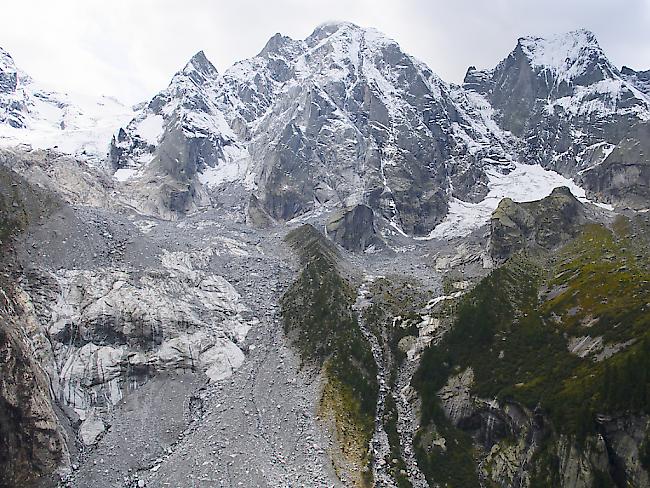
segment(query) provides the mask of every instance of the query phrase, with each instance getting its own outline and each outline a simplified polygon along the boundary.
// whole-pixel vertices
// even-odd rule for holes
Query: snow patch
[[[164,119],[162,115],[150,115],[139,122],[136,129],[136,133],[150,145],[156,145],[159,141],[164,131]]]
[[[507,197],[516,202],[528,202],[542,199],[550,194],[554,188],[566,186],[578,200],[584,203],[592,203],[586,197],[585,191],[571,180],[554,171],[547,170],[538,165],[527,165],[519,163],[514,163],[514,170],[505,175],[494,169],[485,171],[489,179],[488,187],[489,191],[485,199],[478,203],[470,203],[454,198],[449,202],[449,212],[445,218],[428,236],[414,238],[419,240],[440,239],[448,239],[465,236],[488,222],[492,213],[502,199]]]
[[[128,168],[121,168],[117,170],[116,171],[113,176],[116,180],[121,181],[121,182],[126,181],[134,177],[138,172],[136,169]]]
[[[199,181],[204,185],[210,188],[219,186],[226,183],[243,180],[246,175],[249,168],[250,159],[247,150],[244,150],[234,145],[228,145],[223,148],[224,159],[219,161],[217,166],[205,168],[198,176]]]
[[[592,56],[604,56],[595,38],[594,34],[586,30],[583,29],[550,37],[546,39],[537,37],[525,37],[518,40],[524,54],[529,58],[532,66],[552,71],[558,81],[570,81],[584,73]]]
[[[27,76],[19,76],[15,92],[3,95],[6,105],[19,107],[12,118],[21,120],[21,124],[17,127],[4,123],[0,125],[0,146],[9,147],[24,143],[35,149],[55,149],[59,152],[96,162],[106,157],[111,139],[116,130],[133,117],[133,110],[111,97],[105,96],[97,97],[73,93],[58,93],[32,80]]]

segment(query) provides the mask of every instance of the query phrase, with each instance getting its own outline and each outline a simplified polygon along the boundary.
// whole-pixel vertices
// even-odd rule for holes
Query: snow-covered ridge
[[[178,216],[215,203],[227,185],[243,201],[253,195],[270,217],[280,222],[350,204],[366,203],[400,233],[426,236],[450,207],[452,212],[464,205],[496,198],[493,190],[501,172],[518,168],[517,163],[534,161],[570,176],[577,161],[582,172],[594,158],[583,158],[572,132],[572,150],[561,147],[562,160],[550,145],[547,161],[522,156],[527,139],[502,121],[504,111],[490,91],[497,83],[494,76],[520,62],[536,76],[531,101],[535,117],[557,116],[564,121],[580,117],[576,126],[590,147],[605,143],[609,151],[618,142],[590,136],[592,116],[627,115],[650,121],[649,100],[608,61],[591,32],[582,30],[547,38],[521,37],[514,51],[494,71],[476,72],[473,87],[448,85],[425,64],[401,50],[399,44],[377,30],[342,21],[322,24],[302,41],[275,34],[257,56],[237,63],[220,75],[201,50],[171,78],[169,85],[117,127],[109,101],[84,109],[82,102],[39,89],[34,82],[20,79],[9,55],[3,55],[5,94],[12,102],[4,104],[16,114],[10,143],[32,141],[36,147],[54,147],[66,153],[104,155],[107,147],[86,142],[112,139],[109,156],[116,181],[130,181],[118,187],[142,193],[139,201],[152,203],[141,211]]]
[[[411,105],[403,87],[405,80],[399,79],[399,66],[381,66],[387,48],[393,50],[398,61],[415,66],[423,84],[438,98],[447,87],[426,65],[401,52],[397,43],[375,29],[362,28],[350,23],[336,23],[320,25],[305,40],[296,40],[277,34],[270,39],[258,56],[238,62],[220,76],[201,52],[172,78],[170,85],[153,99],[117,136],[113,145],[126,156],[115,164],[120,179],[142,174],[142,168],[152,161],[156,147],[144,134],[143,125],[152,126],[151,116],[163,116],[162,130],[153,134],[158,143],[167,131],[181,126],[186,136],[211,137],[218,154],[216,162],[199,169],[199,182],[214,185],[245,178],[249,172],[246,147],[255,136],[268,130],[280,111],[297,116],[283,103],[293,104],[295,100],[289,93],[297,93],[309,86],[333,109],[338,119],[339,129],[347,127],[356,132],[348,109],[343,105],[348,95],[339,101],[329,94],[341,85],[349,85],[359,79],[365,79],[375,88],[394,120],[413,118],[418,110]],[[139,169],[125,173],[122,168]]]
[[[201,52],[173,77],[169,86],[158,95],[127,126],[115,145],[126,157],[116,166],[119,180],[143,174],[159,152],[169,154],[164,141],[172,140],[178,148],[176,133],[181,132],[186,155],[200,154],[189,170],[183,155],[179,164],[197,187],[248,182],[260,202],[270,202],[273,219],[290,220],[302,214],[365,201],[370,186],[382,181],[381,200],[374,210],[402,230],[400,205],[395,196],[393,179],[409,164],[427,166],[424,171],[408,169],[419,192],[434,179],[437,185],[427,193],[444,192],[444,207],[450,197],[479,202],[493,186],[493,171],[515,168],[523,141],[501,127],[498,112],[488,95],[462,87],[451,86],[440,79],[425,64],[403,52],[397,43],[378,31],[342,21],[320,25],[306,38],[298,41],[276,33],[256,56],[236,63],[221,76]],[[513,55],[527,57],[536,74],[547,80],[549,99],[541,105],[551,114],[584,115],[633,114],[644,120],[649,112],[645,102],[638,104],[640,93],[620,77],[620,73],[608,62],[591,31],[581,30],[545,39],[531,37],[521,38]],[[368,166],[361,154],[364,150],[369,157],[379,159]],[[284,202],[285,194],[290,196],[297,187],[296,201]],[[299,169],[287,162],[296,159],[303,166]],[[299,197],[314,188],[314,196]],[[162,170],[175,165],[172,159]]]
[[[172,77],[169,85],[140,110],[130,122],[117,133],[112,143],[111,162],[115,170],[115,178],[122,181],[143,176],[147,171],[154,158],[176,158],[176,162],[181,164],[182,153],[177,156],[171,153],[178,149],[178,136],[197,141],[198,152],[203,151],[200,165],[196,169],[199,173],[199,180],[210,187],[217,182],[229,181],[241,175],[240,166],[247,166],[241,162],[247,158],[246,150],[238,141],[218,103],[219,94],[223,84],[223,79],[201,50],[192,57],[184,67]],[[173,146],[172,152],[168,148],[159,153],[157,149],[165,142]],[[215,174],[215,168],[226,167],[223,175]],[[212,147],[212,151],[199,148],[206,145]],[[210,173],[203,177],[202,172]]]
[[[53,149],[95,162],[105,159],[108,151],[111,134],[133,116],[133,110],[112,97],[106,96],[96,97],[80,94],[55,92],[36,82],[17,68],[11,56],[0,48],[0,146],[13,146],[26,143],[36,149]]]
[[[608,59],[598,43],[595,35],[586,29],[582,29],[545,38],[537,37],[523,37],[518,40],[518,47],[528,59],[532,68],[540,73],[550,86],[557,87],[564,85],[571,88],[570,94],[564,88],[561,98],[549,97],[547,111],[550,115],[556,110],[560,109],[570,116],[592,115],[599,116],[607,116],[613,114],[635,116],[642,120],[650,120],[650,99],[632,83],[625,78],[621,73]]]
[[[0,47],[0,93],[6,92],[12,90],[17,80],[17,69],[13,59],[8,52]]]
[[[555,78],[559,81],[565,81],[569,82],[584,74],[589,66],[596,60],[601,61],[606,65],[602,68],[614,69],[607,60],[593,33],[584,29],[582,29],[546,38],[536,37],[523,37],[518,40],[519,45],[524,53],[530,60],[532,66],[552,71]]]

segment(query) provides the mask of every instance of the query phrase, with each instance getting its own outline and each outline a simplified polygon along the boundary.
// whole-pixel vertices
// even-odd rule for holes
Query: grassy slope
[[[374,430],[374,420],[378,390],[376,379],[377,371],[369,344],[362,335],[352,308],[356,295],[352,287],[342,276],[337,268],[338,255],[335,248],[311,226],[303,226],[288,235],[287,240],[297,252],[303,265],[300,275],[287,291],[281,301],[285,331],[306,361],[313,362],[322,367],[327,380],[320,408],[334,415],[340,445],[348,461],[362,469],[367,468],[370,459],[368,449]],[[365,485],[371,482],[370,472],[366,470],[364,475],[358,482]]]
[[[521,253],[483,279],[459,304],[455,325],[441,344],[426,351],[414,382],[423,400],[422,426],[444,424],[436,394],[451,372],[471,366],[475,373],[474,393],[480,397],[514,400],[532,408],[540,404],[559,432],[572,436],[579,442],[595,430],[594,415],[628,411],[649,413],[650,388],[647,372],[650,368],[650,274],[646,240],[636,235],[628,223],[619,220],[612,231],[598,225],[588,225],[580,236],[558,253],[543,260]],[[579,358],[567,351],[567,337],[584,335],[603,336],[605,343],[624,342],[633,338],[636,343],[601,363]],[[451,469],[468,471],[472,453],[469,447],[454,463],[451,452],[441,458],[441,452],[419,453],[428,475],[438,481],[448,480],[451,486],[466,486],[448,477]],[[556,290],[547,301],[542,290]]]

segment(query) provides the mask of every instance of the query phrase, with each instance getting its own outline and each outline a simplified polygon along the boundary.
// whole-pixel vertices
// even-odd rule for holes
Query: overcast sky
[[[447,82],[461,82],[467,66],[492,67],[509,53],[521,35],[547,35],[585,27],[594,31],[608,56],[619,67],[624,64],[637,69],[650,69],[650,0],[294,0],[23,0],[3,3],[0,46],[10,52],[19,66],[33,77],[58,89],[97,94],[114,95],[126,102],[133,103],[147,99],[166,86],[173,73],[180,69],[195,52],[202,50],[221,72],[236,61],[257,54],[276,31],[301,40],[322,22],[334,20],[346,20],[368,27],[376,27],[401,44],[405,51],[423,60]]]

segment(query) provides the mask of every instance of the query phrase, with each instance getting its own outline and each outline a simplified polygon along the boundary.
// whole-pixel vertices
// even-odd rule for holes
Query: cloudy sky
[[[519,36],[533,34],[542,36],[583,27],[593,30],[610,59],[619,67],[624,64],[637,69],[650,69],[650,0],[321,0],[23,0],[3,4],[0,45],[11,53],[19,66],[37,79],[59,89],[95,94],[114,95],[126,102],[133,103],[149,98],[167,84],[171,76],[196,52],[202,49],[221,72],[237,60],[257,54],[276,31],[295,38],[305,38],[318,24],[333,20],[345,20],[379,29],[400,43],[405,50],[424,61],[446,81],[461,82],[467,66],[492,67],[513,48]]]

